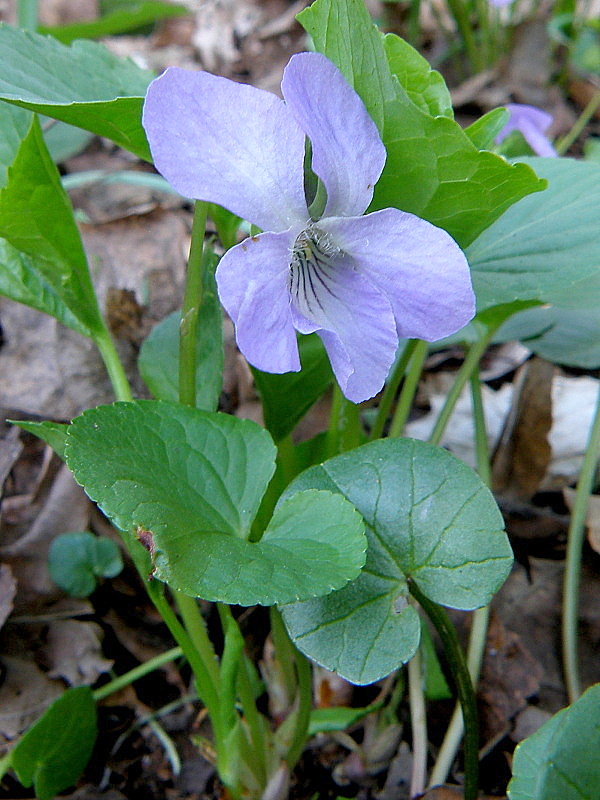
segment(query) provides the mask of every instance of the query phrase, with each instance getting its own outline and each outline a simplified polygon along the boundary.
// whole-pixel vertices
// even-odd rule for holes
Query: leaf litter
[[[3,678],[0,690],[0,734],[5,742],[13,741],[66,686],[93,682],[113,666],[118,674],[170,646],[168,635],[130,571],[99,589],[91,601],[65,601],[49,579],[45,554],[54,535],[87,527],[105,534],[107,523],[91,515],[88,500],[46,450],[31,460],[25,437],[12,427],[0,440],[0,477],[4,486],[0,556],[0,614]],[[584,454],[598,378],[541,369],[533,379],[529,361],[523,379],[502,378],[483,388],[489,439],[496,452],[496,476],[510,496],[509,517],[518,501],[540,527],[540,503],[551,502],[549,516],[556,525],[541,554],[527,552],[495,600],[480,691],[486,741],[492,742],[505,734],[515,741],[530,733],[565,702],[558,643],[563,552],[555,543],[563,537],[570,496]],[[103,304],[108,297],[120,348],[133,368],[138,346],[154,323],[178,306],[191,220],[179,201],[146,190],[100,182],[90,190],[71,194],[87,221],[81,226]],[[151,37],[127,36],[107,41],[109,47],[157,70],[169,64],[207,68],[275,91],[284,62],[305,44],[294,16],[305,3],[188,0],[193,15],[164,22]],[[71,797],[119,800],[142,790],[146,796],[175,798],[210,795],[210,771],[189,740],[201,727],[185,703],[163,721],[184,757],[179,783],[172,775],[161,745],[152,734],[128,731],[133,719],[189,695],[188,674],[172,665],[113,699],[124,705],[105,705],[104,729],[112,745],[110,786],[92,764],[86,785]],[[110,390],[99,359],[82,339],[39,314],[0,298],[4,342],[0,347],[3,382],[0,400],[7,416],[32,415],[65,421],[84,408],[110,400]],[[523,28],[503,73],[478,76],[455,91],[459,104],[476,103],[482,112],[515,96],[521,102],[537,102],[555,112],[558,133],[569,129],[573,115],[562,96],[548,93],[547,41],[537,25]],[[411,758],[400,732],[378,761],[351,753],[332,738],[323,738],[311,763],[344,781],[355,780],[363,797],[400,798]],[[593,558],[588,552],[582,576],[582,661],[586,683],[600,679],[594,645],[600,637],[599,586]],[[227,335],[229,357],[226,366],[225,402],[240,416],[260,417],[249,369]],[[139,169],[105,143],[95,141],[85,154],[66,164],[67,171]],[[444,444],[469,463],[473,463],[470,399],[460,399]],[[332,705],[337,695],[347,704],[366,701],[356,690],[321,676],[318,691]],[[433,372],[420,392],[433,411],[439,410],[446,394],[439,372]],[[50,25],[70,20],[73,3],[40,3]],[[426,800],[453,800],[462,796],[459,788],[447,786],[427,791]],[[591,546],[598,553],[598,511],[593,497],[588,520]],[[410,422],[409,435],[428,438],[428,414]],[[373,778],[373,763],[383,763],[382,771],[398,769],[394,785]],[[305,421],[304,438],[321,431],[322,417],[317,414]],[[367,722],[358,724],[355,739],[378,741]],[[247,623],[261,649],[260,615],[249,615]],[[82,17],[97,14],[97,3],[77,4]],[[512,750],[501,737],[495,746],[504,757]],[[429,29],[434,37],[439,18],[430,15]]]

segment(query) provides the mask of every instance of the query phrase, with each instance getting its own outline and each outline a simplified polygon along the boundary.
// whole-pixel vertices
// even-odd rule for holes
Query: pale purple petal
[[[290,310],[290,298],[288,288],[290,252],[296,233],[263,233],[245,240],[231,249],[222,258],[215,274],[220,299],[236,327],[236,339],[240,350],[252,365],[265,372],[281,373],[301,370],[295,330]]]
[[[373,396],[382,388],[394,360],[398,341],[392,308],[385,294],[357,271],[351,259],[339,256],[300,284],[306,290],[296,294],[292,291],[292,300],[303,319],[320,326],[317,330],[325,345],[336,378],[345,396],[353,402],[361,402]]]
[[[351,256],[360,271],[389,298],[396,321],[398,335],[402,338],[420,338],[431,342],[458,331],[474,316],[475,300],[471,284],[469,267],[464,254],[447,232],[411,214],[395,209],[386,209],[358,218],[336,218],[322,219],[318,226],[329,233],[339,247]],[[357,310],[362,304],[362,297],[357,293],[355,303]]]
[[[327,204],[324,216],[351,216],[363,214],[371,201],[374,186],[380,175],[386,159],[386,152],[375,124],[369,115],[361,99],[334,64],[319,53],[301,53],[292,57],[284,72],[282,90],[285,100],[300,126],[311,141],[313,155],[312,166],[314,171],[323,182],[327,191]]]
[[[558,154],[545,134],[553,120],[552,116],[546,112],[536,107],[524,104],[506,104],[506,108],[510,115],[509,119],[496,138],[496,143],[500,144],[511,132],[516,130],[520,132],[533,151],[538,155],[545,157],[556,157]]]
[[[271,93],[204,72],[171,68],[150,84],[144,105],[143,122],[157,169],[179,193],[188,197],[217,203],[265,230],[282,231],[308,219],[304,190],[303,164],[305,136],[283,101]]]
[[[492,5],[498,7],[504,7],[509,5],[514,1],[512,0],[489,0],[490,5]]]

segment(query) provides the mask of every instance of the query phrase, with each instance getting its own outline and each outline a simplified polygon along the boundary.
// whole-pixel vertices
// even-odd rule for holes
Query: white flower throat
[[[322,325],[322,315],[326,313],[325,304],[328,295],[336,297],[335,289],[337,269],[334,262],[344,253],[333,241],[330,234],[312,223],[297,236],[293,246],[289,271],[289,291],[298,310],[309,319]]]

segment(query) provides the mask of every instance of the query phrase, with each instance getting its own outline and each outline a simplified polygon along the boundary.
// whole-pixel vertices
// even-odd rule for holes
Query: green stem
[[[411,582],[410,591],[430,618],[440,637],[451,672],[462,709],[465,726],[464,758],[465,766],[465,779],[464,800],[476,800],[478,793],[478,723],[475,693],[465,658],[456,632],[445,611],[438,605],[422,594],[415,583]]]
[[[556,143],[555,148],[558,155],[564,155],[581,134],[600,105],[600,90],[595,93],[587,104],[569,132]]]
[[[473,413],[477,472],[484,483],[490,488],[492,478],[491,473],[490,458],[485,419],[485,415],[482,396],[480,376],[478,371],[474,371],[470,377],[471,394]]]
[[[270,614],[271,632],[271,636],[277,659],[280,665],[286,692],[287,700],[291,703],[295,694],[297,685],[297,679],[294,667],[295,653],[296,649],[291,641],[284,624],[280,612],[276,606],[271,606],[269,610]]]
[[[17,5],[17,13],[18,27],[27,31],[34,32],[37,30],[38,22],[38,0],[18,0]]]
[[[448,5],[455,20],[463,40],[472,69],[474,73],[482,72],[484,64],[480,50],[476,43],[466,3],[462,0],[448,0]]]
[[[94,339],[97,347],[107,370],[116,399],[120,401],[131,401],[133,398],[130,386],[123,366],[119,358],[113,341],[107,329],[103,328],[101,331],[96,333]]]
[[[330,421],[327,436],[326,450],[328,458],[355,448],[361,444],[359,407],[344,396],[338,384],[334,383]]]
[[[181,403],[192,406],[196,406],[197,331],[200,305],[202,300],[203,280],[203,263],[204,241],[208,204],[201,201],[195,201],[190,250],[188,261],[180,327],[179,364],[179,398]]]
[[[563,627],[562,632],[564,673],[570,702],[575,702],[581,694],[581,681],[579,672],[577,639],[578,623],[579,590],[582,548],[585,532],[585,524],[589,499],[593,486],[595,472],[600,454],[600,388],[599,390],[596,409],[578,482],[569,528],[563,588]]]
[[[456,704],[454,711],[430,777],[429,787],[445,783],[464,733],[463,715],[460,704]],[[473,372],[470,378],[475,435],[477,470],[483,481],[490,487],[491,477],[490,461],[481,391],[481,384],[478,372]],[[467,664],[474,688],[478,681],[484,654],[490,610],[489,605],[475,611],[472,617],[467,656]]]
[[[401,436],[410,412],[424,363],[428,350],[428,343],[422,340],[415,340],[415,343],[409,369],[404,382],[390,428],[389,437],[397,437]]]
[[[408,664],[409,701],[410,708],[412,739],[412,761],[410,791],[410,798],[419,796],[424,792],[427,766],[427,725],[426,708],[423,687],[422,662],[420,646]]]
[[[250,665],[246,656],[242,656],[238,674],[237,688],[244,716],[249,729],[252,746],[252,758],[251,762],[255,769],[255,774],[263,788],[267,781],[267,766],[266,762],[267,748],[264,723],[262,717],[257,708],[250,678]]]
[[[172,590],[174,598],[184,625],[214,684],[217,685],[219,677],[219,672],[217,658],[211,642],[208,636],[205,623],[196,599],[176,590]]]
[[[309,661],[294,646],[294,653],[298,679],[298,705],[292,739],[285,760],[291,771],[298,762],[306,744],[312,706],[312,675]]]
[[[393,371],[386,384],[369,437],[369,442],[381,438],[393,402],[408,365],[418,341],[414,339],[407,341],[401,355],[396,364]]]
[[[446,398],[429,439],[430,443],[439,445],[446,427],[456,404],[464,387],[477,368],[481,357],[486,349],[497,327],[490,326],[479,340],[469,348],[467,355]]]
[[[215,737],[217,752],[222,739],[220,723],[220,701],[218,692],[210,673],[195,647],[188,633],[178,619],[159,587],[149,590],[149,595],[174,638],[181,648],[194,674],[197,693],[207,710],[211,720]]]
[[[183,655],[183,651],[181,647],[177,646],[141,664],[120,676],[116,677],[108,683],[97,689],[93,693],[94,700],[98,702],[127,686],[155,670],[170,662],[175,660]]]

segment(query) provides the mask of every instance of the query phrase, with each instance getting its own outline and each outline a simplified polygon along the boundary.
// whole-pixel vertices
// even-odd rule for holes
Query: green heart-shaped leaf
[[[600,235],[600,165],[561,158],[526,158],[527,163],[548,181],[548,188],[541,194],[523,198],[474,241],[466,252],[472,271],[472,277],[479,311],[516,300],[535,300],[565,308],[597,307],[600,301]]]
[[[148,145],[141,123],[141,109],[146,89],[153,76],[130,61],[117,58],[101,44],[81,40],[68,47],[49,37],[27,32],[5,25],[0,25],[0,99],[63,121],[105,137],[146,160],[150,160]]]
[[[10,762],[22,784],[27,787],[34,785],[38,800],[52,800],[56,794],[74,784],[85,767],[91,755],[97,733],[96,708],[91,690],[87,686],[70,689],[55,701],[23,736],[9,755]]]
[[[324,598],[286,606],[282,610],[289,633],[299,648],[313,659],[358,684],[376,681],[412,657],[419,641],[419,622],[415,609],[407,603],[408,581],[414,581],[422,592],[437,603],[469,610],[486,604],[508,574],[513,559],[501,516],[491,493],[473,471],[446,451],[416,440],[386,439],[363,446],[303,472],[289,487],[288,492],[316,488],[342,493],[364,517],[368,541],[367,560],[360,577],[345,588]]]
[[[600,763],[598,756],[600,745],[600,728],[598,721],[600,714],[600,684],[589,689],[571,706],[559,712],[538,729],[533,735],[519,744],[515,752],[513,766],[513,776],[508,788],[509,800],[589,800],[600,796]]]
[[[353,507],[337,494],[319,491],[303,492],[279,504],[260,542],[246,541],[263,494],[274,471],[275,447],[269,434],[253,422],[161,401],[141,401],[100,407],[84,413],[69,426],[65,454],[68,465],[88,494],[123,532],[139,529],[153,559],[155,576],[186,593],[208,599],[245,605],[283,603],[324,594],[356,577],[364,561],[365,542],[363,521]]]

